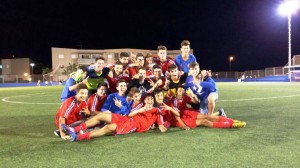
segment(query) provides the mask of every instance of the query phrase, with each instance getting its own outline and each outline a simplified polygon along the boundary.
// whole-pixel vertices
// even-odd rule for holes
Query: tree
[[[78,64],[74,63],[73,64],[69,63],[69,65],[63,68],[63,74],[66,75],[67,75],[77,70],[78,68]]]

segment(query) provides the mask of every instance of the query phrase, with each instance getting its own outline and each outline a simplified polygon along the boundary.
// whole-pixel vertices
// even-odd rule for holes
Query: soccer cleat
[[[232,124],[232,128],[244,128],[246,126],[246,122],[242,121],[241,122],[237,122]]]
[[[67,133],[70,135],[71,139],[71,141],[75,141],[77,139],[77,135],[74,128],[66,125],[65,124],[61,124],[62,129]]]
[[[222,116],[227,117],[227,116],[223,108],[221,108],[217,111],[219,112],[219,116]]]
[[[234,123],[244,122],[243,121],[237,120],[233,120]]]
[[[55,136],[59,137],[60,138],[61,137],[60,132],[59,130],[55,130],[54,132]]]

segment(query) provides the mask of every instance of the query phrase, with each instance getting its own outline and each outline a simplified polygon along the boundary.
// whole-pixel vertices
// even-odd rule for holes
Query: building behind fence
[[[67,80],[69,76],[68,75],[64,75],[62,69],[58,68],[59,70],[55,71],[54,73],[50,73],[45,75],[40,74],[36,75],[30,74],[30,65],[29,67],[30,60],[25,59],[25,64],[23,61],[25,68],[24,73],[5,75],[0,75],[0,83],[36,83],[39,81],[44,83],[47,81],[50,86],[52,82],[63,82]],[[283,67],[269,67],[264,69],[258,70],[249,70],[242,72],[233,71],[229,72],[213,72],[213,78],[218,79],[229,79],[236,80],[241,78],[244,73],[245,78],[262,78],[270,76],[288,76],[288,70],[287,65]],[[293,81],[300,81],[300,55],[295,55],[292,60],[292,66],[291,70]],[[84,54],[88,57],[85,58],[89,60],[91,59],[94,61],[93,54]],[[174,57],[179,50],[173,50],[174,54],[172,56]],[[82,61],[83,58],[81,56],[80,61]],[[60,53],[60,60],[62,57]],[[138,53],[138,50],[134,51]],[[151,50],[147,51],[148,52]],[[153,52],[155,51],[150,51]]]

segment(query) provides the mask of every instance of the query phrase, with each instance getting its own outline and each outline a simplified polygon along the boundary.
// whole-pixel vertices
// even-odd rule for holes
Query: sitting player
[[[89,111],[91,112],[91,116],[98,115],[96,114],[100,113],[100,109],[101,109],[107,97],[107,95],[108,85],[105,83],[100,83],[97,87],[97,92],[89,97],[88,99],[88,103],[87,103]]]
[[[90,112],[87,107],[86,99],[88,94],[88,89],[86,85],[84,84],[78,84],[77,87],[76,91],[76,95],[65,100],[61,106],[58,110],[56,116],[56,125],[59,130],[55,131],[54,134],[61,137],[63,139],[68,139],[69,137],[62,131],[61,124],[70,125],[76,126],[76,124],[78,125],[81,121],[82,123],[83,116],[79,113],[84,113],[84,114],[89,116]]]
[[[109,95],[108,96],[101,109],[101,112],[115,113],[117,114],[124,115],[128,115],[129,111],[129,102],[127,101],[125,93],[127,89],[127,85],[125,81],[126,80],[120,79],[117,82],[117,88],[118,92],[117,93],[113,93]]]
[[[61,124],[64,129],[71,137],[71,141],[89,140],[89,139],[98,137],[103,136],[109,134],[126,134],[134,132],[144,132],[149,130],[151,125],[156,122],[159,126],[160,132],[166,132],[167,130],[163,125],[161,119],[159,116],[159,110],[153,107],[154,101],[153,96],[148,94],[145,98],[144,103],[145,101],[145,106],[138,110],[133,111],[129,114],[132,118],[111,113],[101,113],[76,127],[71,127]],[[82,130],[87,130],[87,128],[95,125],[103,121],[109,123],[102,128],[96,130],[92,130],[91,132],[86,131],[83,133],[76,134]]]

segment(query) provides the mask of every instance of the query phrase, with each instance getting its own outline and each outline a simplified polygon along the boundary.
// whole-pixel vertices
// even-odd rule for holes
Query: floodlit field
[[[11,88],[0,88],[0,105],[1,109],[0,116],[0,167],[127,167],[131,168],[166,167],[247,167],[251,168],[256,167],[299,167],[300,163],[300,83],[217,83],[219,90],[219,100],[216,108],[223,107],[229,117],[247,122],[246,128],[236,129],[214,129],[201,127],[188,131],[184,131],[177,128],[172,128],[166,133],[160,133],[157,129],[141,134],[137,133],[119,136],[107,136],[89,141],[75,142],[64,141],[54,136],[56,111],[60,105],[59,97],[63,86]]]

